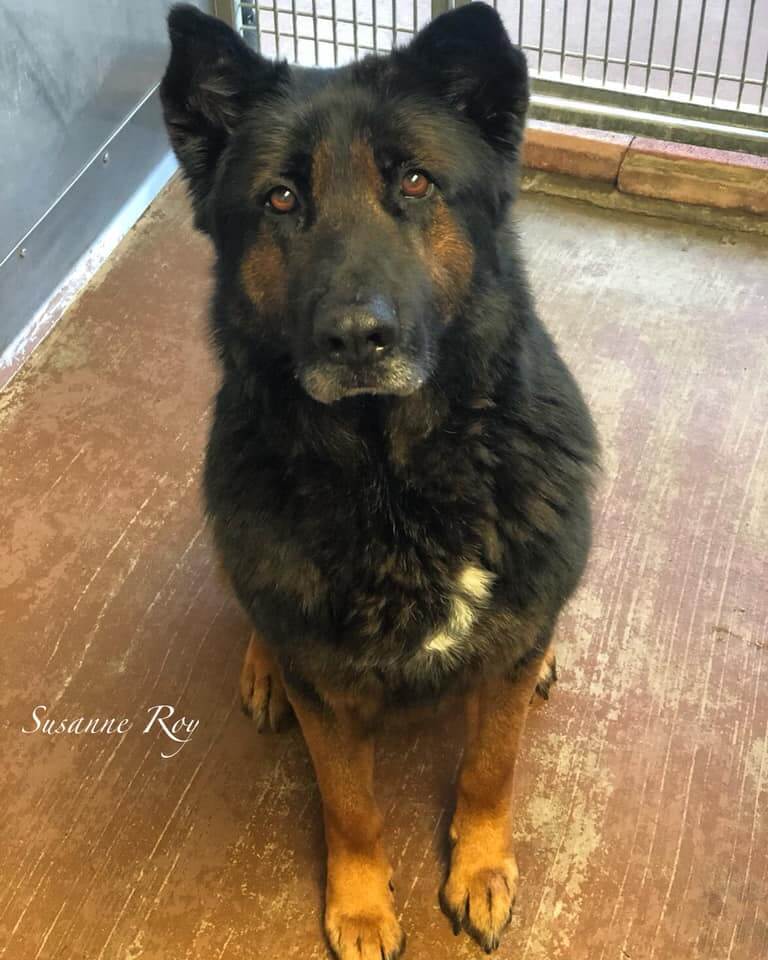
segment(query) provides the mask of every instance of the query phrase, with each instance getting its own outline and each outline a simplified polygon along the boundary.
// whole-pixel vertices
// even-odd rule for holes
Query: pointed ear
[[[203,230],[207,230],[205,210],[206,201],[213,185],[216,167],[224,149],[247,108],[287,77],[287,65],[271,63],[250,50],[238,34],[220,20],[206,15],[190,4],[173,6],[168,17],[168,26],[171,43],[171,55],[160,89],[165,121],[171,142],[190,187],[195,213],[196,225]]]
[[[415,36],[406,52],[430,79],[435,93],[449,102],[478,125],[488,141],[501,152],[516,156],[520,146],[529,97],[527,64],[523,52],[511,43],[498,13],[486,3],[472,2],[440,15]]]

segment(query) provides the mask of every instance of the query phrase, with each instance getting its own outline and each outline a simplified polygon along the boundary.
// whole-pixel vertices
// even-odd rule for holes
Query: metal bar
[[[315,65],[318,66],[320,59],[318,22],[317,5],[317,0],[312,0],[313,32],[314,47],[315,61]]]
[[[603,84],[586,82],[582,85],[576,78],[565,76],[562,81],[568,83],[577,82],[586,89],[601,89]],[[746,86],[762,89],[766,81],[759,78],[745,78],[744,82]],[[721,73],[720,80],[736,83],[741,82],[741,75]],[[608,57],[609,65],[625,66],[628,62],[622,57]],[[670,68],[668,63],[652,63],[652,70],[667,73]],[[693,69],[676,65],[675,73],[691,77]],[[669,100],[686,103],[691,101],[690,95],[672,95]],[[603,54],[588,54],[588,61],[602,64],[604,60]],[[581,50],[566,50],[566,58],[581,59]],[[628,66],[645,69],[647,65],[645,60],[631,60]],[[560,55],[560,47],[545,47],[542,52],[556,56]],[[712,71],[699,71],[698,78],[713,79],[716,74]],[[540,50],[538,46],[526,44],[521,49],[534,53]],[[312,41],[315,37],[311,34],[301,34],[300,39]],[[410,28],[400,28],[399,32],[414,34]],[[625,91],[609,87],[611,91],[622,95]],[[275,34],[271,30],[264,30],[264,34],[271,37]],[[361,43],[360,49],[374,49]],[[352,23],[340,18],[338,23]],[[757,112],[748,110],[742,108],[744,113]],[[628,90],[626,95],[634,95],[632,90]],[[360,26],[371,26],[361,22]],[[352,46],[342,42],[341,46]],[[330,17],[322,18],[330,21]],[[539,76],[534,72],[533,77]],[[332,41],[319,41],[328,43]]]
[[[743,95],[750,48],[756,2],[751,0],[747,29],[742,62],[742,69],[736,106],[738,110],[741,106]]]
[[[661,94],[636,92],[602,87],[598,85],[582,85],[576,78],[570,82],[543,78],[534,78],[531,86],[534,92],[562,99],[569,98],[580,101],[587,100],[596,104],[648,113],[666,114],[698,121],[712,120],[716,123],[746,129],[750,128],[760,130],[768,138],[768,124],[765,117],[753,112],[737,111],[733,108],[691,102],[687,100],[668,99]]]
[[[762,90],[758,111],[763,111],[768,93],[768,55],[766,58],[766,65],[762,83]]]
[[[377,4],[376,0],[372,0],[372,10],[373,32],[373,43],[374,51],[378,51],[378,21]]]
[[[299,57],[298,44],[299,39],[298,35],[297,4],[296,0],[292,0],[291,6],[292,10],[293,43],[294,53],[294,62],[298,62]]]
[[[652,18],[648,57],[646,71],[644,90],[646,93],[648,90],[652,66],[653,52],[654,47],[657,22],[658,4],[658,0],[654,0],[654,4]]]
[[[623,81],[623,86],[626,87],[628,83],[628,76],[631,60],[631,52],[634,29],[636,0],[631,0],[630,15],[630,21],[628,34],[627,47],[625,66]]]
[[[353,35],[354,56],[357,58],[359,54],[358,31],[357,0],[352,0]],[[371,0],[375,4],[376,0]]]
[[[337,19],[336,0],[331,0],[332,16],[332,33],[333,41],[334,61],[334,65],[338,66],[338,47],[337,24]]]
[[[519,0],[518,19],[518,45],[522,47],[523,45],[524,14],[524,0]]]
[[[261,48],[261,33],[260,14],[259,10],[254,8],[254,25],[256,36],[256,41],[257,49],[260,50]],[[242,19],[241,14],[239,16],[240,21]]]
[[[604,49],[602,81],[604,86],[606,82],[609,60],[609,53],[611,29],[612,25],[613,7],[613,0],[609,0],[607,20],[605,44]]]
[[[677,5],[673,45],[667,91],[667,96],[671,95],[674,78],[677,55],[682,6],[681,0],[677,0]]]
[[[722,29],[721,30],[715,74],[711,103],[714,105],[716,99],[724,50],[724,42],[727,29],[728,19],[730,8],[730,0],[726,0]]]
[[[561,34],[560,72],[561,79],[564,75],[565,53],[567,46],[567,31],[568,9],[568,0],[564,0],[562,25]]]
[[[275,34],[276,60],[280,60],[280,35],[279,30],[278,7],[277,0],[275,0],[273,7],[273,18]]]
[[[756,115],[737,115],[735,125],[720,121],[720,114],[730,112],[698,105],[703,119],[674,115],[665,109],[669,106],[692,108],[691,104],[676,104],[672,101],[657,100],[650,111],[643,109],[643,101],[648,100],[642,94],[624,96],[622,105],[575,99],[572,95],[552,96],[540,93],[534,83],[530,114],[534,118],[647,136],[654,136],[685,143],[751,152],[763,156],[768,156],[768,132],[763,121],[759,126],[746,127],[741,124],[745,116],[754,121],[764,120]],[[616,92],[580,87],[582,94]]]
[[[695,92],[695,87],[699,74],[698,70],[699,66],[704,23],[706,15],[707,4],[708,0],[703,0],[699,22],[696,47],[694,62],[691,74],[691,85],[689,94],[689,98],[693,99]]]
[[[313,41],[315,37],[311,34],[304,34],[300,33],[298,37],[299,40]],[[360,42],[359,47],[360,51],[373,52],[373,47]],[[340,43],[339,47],[348,47],[353,50],[352,44]],[[264,32],[265,36],[272,37],[275,35],[270,31],[265,30]],[[328,41],[322,40],[321,43],[326,43],[332,46],[332,41]]]
[[[334,18],[333,14],[328,14],[318,13],[315,18],[313,14],[298,12],[298,18],[315,19],[319,21],[325,21],[332,23],[335,19],[337,23],[350,24],[351,26],[354,22],[351,18],[338,15]],[[372,26],[372,22],[360,19],[358,21],[359,26]],[[291,15],[291,9],[278,8],[278,13]],[[273,13],[273,7],[260,7],[262,11]],[[330,42],[332,41],[329,40],[320,42]]]
[[[585,78],[585,75],[587,62],[588,48],[589,31],[591,19],[591,0],[587,0],[584,34],[582,54],[581,77],[582,82]]]
[[[299,39],[310,41],[315,40],[315,35],[311,34],[299,33]],[[274,31],[266,29],[262,33],[268,37],[274,37]],[[372,45],[371,47],[359,42],[359,49],[373,49]],[[348,46],[353,50],[353,44],[340,41],[340,46]],[[413,34],[412,30],[401,27],[400,32]],[[758,85],[761,82],[757,80],[747,80],[746,83]],[[340,19],[337,22],[341,24],[350,23],[352,22]],[[332,44],[332,40],[320,40],[319,43],[325,43]],[[371,24],[361,22],[359,26],[371,26]],[[251,28],[246,26],[244,31],[249,33]],[[331,17],[318,19],[327,19],[330,23]],[[738,80],[738,76],[730,79]],[[530,48],[534,50],[539,48]]]
[[[650,65],[653,70],[657,70],[661,72],[669,72],[670,65],[662,63],[654,63]],[[630,60],[628,66],[646,69],[647,64],[646,60]],[[609,64],[627,65],[626,59],[621,57],[608,57]],[[722,73],[720,79],[740,82],[740,76]],[[589,54],[587,60],[603,63],[603,54]],[[760,86],[764,83],[760,79],[745,78],[745,84],[750,85]],[[566,58],[581,58],[581,50],[566,51]],[[676,73],[688,75],[692,74],[692,69],[680,66],[675,68]],[[716,77],[714,72],[701,70],[698,75],[710,79]],[[545,47],[543,52],[548,54],[559,55],[561,49]],[[522,49],[534,52],[538,50],[538,46],[524,45]],[[586,83],[584,85],[592,88],[592,84]],[[565,78],[570,83],[572,79]],[[690,100],[689,96],[683,99]]]
[[[541,14],[540,19],[539,42],[539,49],[537,65],[537,71],[541,71],[544,42],[545,16],[546,6],[546,0],[540,0],[540,10]]]
[[[255,37],[254,46],[256,50],[260,50],[261,42],[259,28],[259,13],[254,3],[248,2],[238,2],[236,5],[234,29],[238,30],[244,37],[253,35]],[[246,22],[244,14],[247,12],[253,18],[251,22]]]

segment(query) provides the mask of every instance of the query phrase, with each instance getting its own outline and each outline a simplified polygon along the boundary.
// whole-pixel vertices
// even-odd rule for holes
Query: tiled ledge
[[[680,219],[680,207],[709,208],[709,214],[700,209],[689,209],[691,219],[768,234],[768,158],[743,153],[711,149],[542,121],[531,121],[528,126],[523,154],[523,188],[562,195],[574,195],[575,186],[567,187],[564,179],[573,178],[582,184],[586,199],[596,199],[603,206],[622,207],[662,215],[675,208],[675,215]],[[608,203],[608,194],[625,195],[626,202],[616,195]],[[643,201],[651,202],[644,211]]]
[[[583,179],[616,183],[622,162],[634,138],[630,135],[614,133],[551,122],[532,120],[527,124],[522,161],[525,168],[573,176]]]

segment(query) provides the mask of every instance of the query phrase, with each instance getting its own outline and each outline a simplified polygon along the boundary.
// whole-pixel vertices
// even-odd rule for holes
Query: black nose
[[[314,339],[319,352],[326,358],[337,362],[350,363],[363,363],[376,361],[386,355],[397,343],[399,336],[399,326],[396,307],[384,297],[375,297],[365,302],[342,307],[329,305],[322,308],[315,320]]]

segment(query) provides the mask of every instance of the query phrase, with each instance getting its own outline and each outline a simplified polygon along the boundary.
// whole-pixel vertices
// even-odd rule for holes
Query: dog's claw
[[[499,947],[501,936],[511,919],[514,902],[517,871],[514,859],[508,859],[505,863],[482,869],[463,872],[460,867],[458,875],[454,866],[441,892],[440,903],[450,921],[455,935],[464,929],[488,955]]]
[[[550,658],[545,659],[535,689],[535,694],[545,701],[549,700],[551,688],[558,680],[556,661],[553,653]]]
[[[277,668],[256,640],[252,638],[243,663],[240,679],[240,698],[243,714],[253,720],[259,733],[270,731],[277,732],[282,729],[292,712]]]

